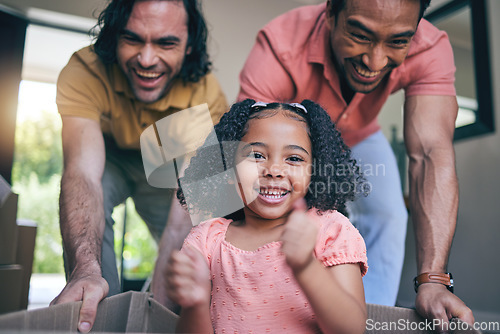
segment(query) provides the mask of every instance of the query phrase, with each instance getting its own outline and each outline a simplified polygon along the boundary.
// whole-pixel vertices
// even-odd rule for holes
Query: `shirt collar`
[[[307,48],[308,54],[307,58],[309,62],[314,63],[318,63],[324,65],[327,60],[331,58],[331,51],[329,45],[329,35],[330,33],[326,23],[326,4],[325,7],[318,18],[315,25],[310,39]]]
[[[340,91],[340,83],[337,71],[333,62],[334,58],[330,45],[330,31],[326,22],[326,3],[324,8],[317,20],[307,47],[307,53],[308,51],[307,59],[309,63],[315,63],[323,66],[323,72],[325,77],[336,91]]]

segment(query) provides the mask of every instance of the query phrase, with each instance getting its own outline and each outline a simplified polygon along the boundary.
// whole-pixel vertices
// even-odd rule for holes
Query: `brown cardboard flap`
[[[0,331],[7,330],[36,331],[57,331],[76,332],[77,326],[78,314],[81,303],[67,303],[69,304],[57,305],[46,308],[39,309],[28,311],[20,311],[0,316]]]
[[[125,333],[174,333],[177,319],[176,315],[152,299],[148,293],[127,292],[104,299],[98,306],[97,315],[92,332]],[[50,333],[65,332],[77,332],[78,319],[81,302],[75,302],[27,311],[21,311],[0,316],[0,332],[22,331],[26,332],[39,331]]]
[[[128,292],[107,298],[99,304],[96,320],[92,332],[109,333],[174,333],[178,317],[170,311],[151,298],[148,293]],[[34,331],[41,331],[45,333],[70,332],[76,332],[78,321],[78,317],[81,301],[28,311],[22,311],[0,316],[0,333],[26,333]],[[366,333],[381,333],[385,334],[400,333],[431,333],[432,323],[419,316],[415,310],[411,309],[367,304],[368,316]],[[453,321],[449,329],[459,329],[450,332],[456,334],[462,334],[467,333],[480,334],[480,331],[464,330],[467,326],[463,323]]]

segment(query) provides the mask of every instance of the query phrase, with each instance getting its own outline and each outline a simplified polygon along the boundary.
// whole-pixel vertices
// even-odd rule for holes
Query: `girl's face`
[[[276,219],[286,216],[292,211],[294,202],[306,195],[311,177],[312,155],[311,143],[307,130],[307,124],[286,115],[289,111],[280,111],[269,117],[250,119],[248,123],[248,131],[243,137],[237,155],[238,162],[236,167],[245,206],[246,214],[254,214],[265,219]]]

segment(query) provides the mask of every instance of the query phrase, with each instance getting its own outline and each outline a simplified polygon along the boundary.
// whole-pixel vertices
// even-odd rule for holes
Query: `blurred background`
[[[7,119],[15,126],[14,149],[10,182],[15,193],[19,194],[19,207],[17,216],[35,221],[38,225],[30,297],[30,307],[46,306],[64,285],[61,238],[59,233],[58,201],[62,162],[60,130],[61,124],[55,103],[55,84],[59,73],[73,52],[91,43],[92,39],[88,32],[96,22],[96,16],[108,3],[104,0],[0,0],[0,12],[24,18],[28,21],[23,49],[21,81],[18,87],[17,117]],[[500,15],[500,0],[471,0],[485,4],[486,19],[481,22],[473,21],[468,1],[458,1],[466,5],[450,8],[444,18],[436,19],[436,24],[448,32],[454,48],[457,67],[457,91],[461,98],[461,114],[456,126],[467,131],[455,143],[457,166],[460,185],[460,201],[458,224],[450,258],[449,269],[455,276],[456,292],[473,310],[478,321],[500,321],[500,290],[495,282],[500,272],[499,246],[500,226],[496,208],[499,202],[500,135],[492,129],[499,128],[500,110],[500,61],[500,23],[497,19]],[[213,71],[220,81],[230,103],[234,102],[238,92],[238,75],[254,42],[257,31],[273,18],[295,7],[321,3],[317,0],[202,0],[203,7],[210,30],[209,47],[214,67]],[[131,281],[148,279],[154,266],[156,247],[145,225],[141,223],[131,201],[115,209],[115,247],[124,277]],[[379,118],[384,133],[392,143],[400,162],[400,169],[406,176],[406,161],[402,139],[402,114],[403,94],[396,94],[389,100]],[[412,280],[416,273],[415,254],[411,219],[410,217],[404,270],[397,304],[412,307],[414,300]],[[487,46],[487,53],[475,53],[479,43],[471,27],[481,23],[485,33],[482,37]],[[445,0],[433,0],[429,13],[455,1]],[[489,77],[477,76],[478,64],[482,64],[480,71],[489,73]],[[493,97],[483,101],[484,90],[491,90]],[[9,127],[7,123],[0,124],[0,130]],[[483,111],[489,112],[490,118],[482,116]],[[8,164],[8,159],[0,158],[0,162]]]

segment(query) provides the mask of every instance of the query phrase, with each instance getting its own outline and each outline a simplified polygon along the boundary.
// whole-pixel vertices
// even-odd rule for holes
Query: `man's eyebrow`
[[[352,27],[358,28],[364,31],[369,34],[374,35],[376,34],[374,32],[359,21],[354,19],[347,19],[347,24],[351,26]],[[416,34],[414,30],[409,30],[407,31],[402,32],[392,35],[391,38],[412,37]]]
[[[170,36],[165,36],[154,40],[154,42],[161,44],[163,43],[172,42],[180,42],[180,38],[176,36],[168,35]]]
[[[166,35],[168,36],[161,37],[154,40],[155,43],[178,42],[180,42],[180,38],[176,36],[170,35]],[[128,35],[138,40],[142,41],[143,39],[136,33],[132,31],[127,29],[123,29],[121,32],[121,35]]]
[[[136,39],[141,40],[143,39],[137,34],[130,30],[124,28],[124,29],[121,30],[120,35],[128,35]]]

